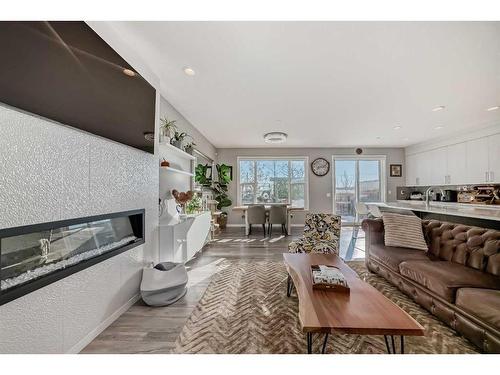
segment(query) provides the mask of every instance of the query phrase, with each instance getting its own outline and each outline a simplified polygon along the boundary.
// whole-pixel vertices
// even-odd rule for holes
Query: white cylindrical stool
[[[162,262],[153,267],[147,267],[143,269],[143,275],[141,285],[141,294],[142,298],[147,305],[154,306],[165,306],[175,302],[184,296],[187,290],[186,285],[188,281],[188,275],[184,263]]]

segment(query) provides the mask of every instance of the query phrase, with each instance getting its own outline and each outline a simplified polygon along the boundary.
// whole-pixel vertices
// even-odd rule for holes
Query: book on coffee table
[[[329,290],[334,291],[349,293],[350,289],[348,285],[347,280],[338,267],[325,265],[311,265],[312,279],[313,289]]]

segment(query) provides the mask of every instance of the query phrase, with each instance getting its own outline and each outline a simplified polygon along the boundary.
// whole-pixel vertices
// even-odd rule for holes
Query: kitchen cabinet
[[[500,182],[500,133],[492,136],[488,137],[488,150],[489,158],[488,156],[489,164],[489,182]]]
[[[406,158],[406,185],[409,186],[414,186],[418,184],[417,182],[416,165],[416,155],[407,155]]]
[[[428,153],[428,160],[427,160],[429,171],[429,181],[425,185],[440,185],[447,184],[448,179],[447,166],[447,147],[444,147],[432,150]]]
[[[446,149],[447,173],[447,184],[462,184],[466,183],[466,171],[467,155],[467,151],[466,142],[448,146]]]
[[[416,176],[417,184],[421,186],[430,184],[432,164],[431,153],[429,152],[422,153],[416,154],[416,171],[417,175]]]
[[[488,182],[488,177],[489,166],[488,159],[489,157],[488,152],[488,138],[484,137],[466,142],[466,183],[474,184]]]
[[[406,156],[406,182],[407,186],[452,185],[491,183],[500,183],[500,133],[447,146],[431,150],[409,155]]]

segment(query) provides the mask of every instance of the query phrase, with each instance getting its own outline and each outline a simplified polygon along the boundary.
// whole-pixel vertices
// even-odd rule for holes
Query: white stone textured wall
[[[146,243],[110,259],[8,303],[0,307],[0,353],[56,353],[77,352],[116,317],[138,294],[143,263],[156,258],[157,247],[158,195],[158,160],[154,155],[65,126],[0,104],[0,228],[10,227],[142,208],[146,209]]]

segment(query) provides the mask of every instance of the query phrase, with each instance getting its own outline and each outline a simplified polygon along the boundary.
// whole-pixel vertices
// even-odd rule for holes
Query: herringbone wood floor
[[[282,261],[282,253],[286,251],[289,242],[302,233],[302,228],[293,228],[291,236],[282,237],[277,227],[272,236],[264,239],[263,234],[257,227],[251,236],[245,237],[242,228],[228,228],[216,241],[207,245],[201,254],[188,263],[189,281],[187,294],[180,300],[171,306],[156,308],[149,307],[140,301],[133,306],[105,330],[84,349],[81,353],[169,353],[174,349],[176,341],[187,320],[205,292],[220,263],[228,259],[255,261],[269,260],[274,261]],[[345,259],[364,258],[364,238],[352,239],[352,229],[343,227],[341,238],[341,254]],[[358,237],[363,237],[362,231]]]
[[[290,298],[285,295],[287,273],[282,261],[261,260],[255,261],[232,259],[223,262],[216,276],[180,334],[174,350],[175,353],[213,353],[230,354],[253,353],[263,354],[268,353],[291,354],[306,353],[306,343],[305,334],[301,331],[298,315],[298,300],[294,292]],[[362,261],[352,261],[347,263],[364,279],[413,316],[425,329],[425,337],[407,337],[405,341],[405,353],[432,354],[475,353],[476,349],[465,339],[459,336],[455,332],[422,308],[384,279],[367,271]],[[353,354],[387,353],[383,336],[349,335],[329,335],[327,353]],[[313,352],[319,353],[324,334],[314,334],[313,339]]]

